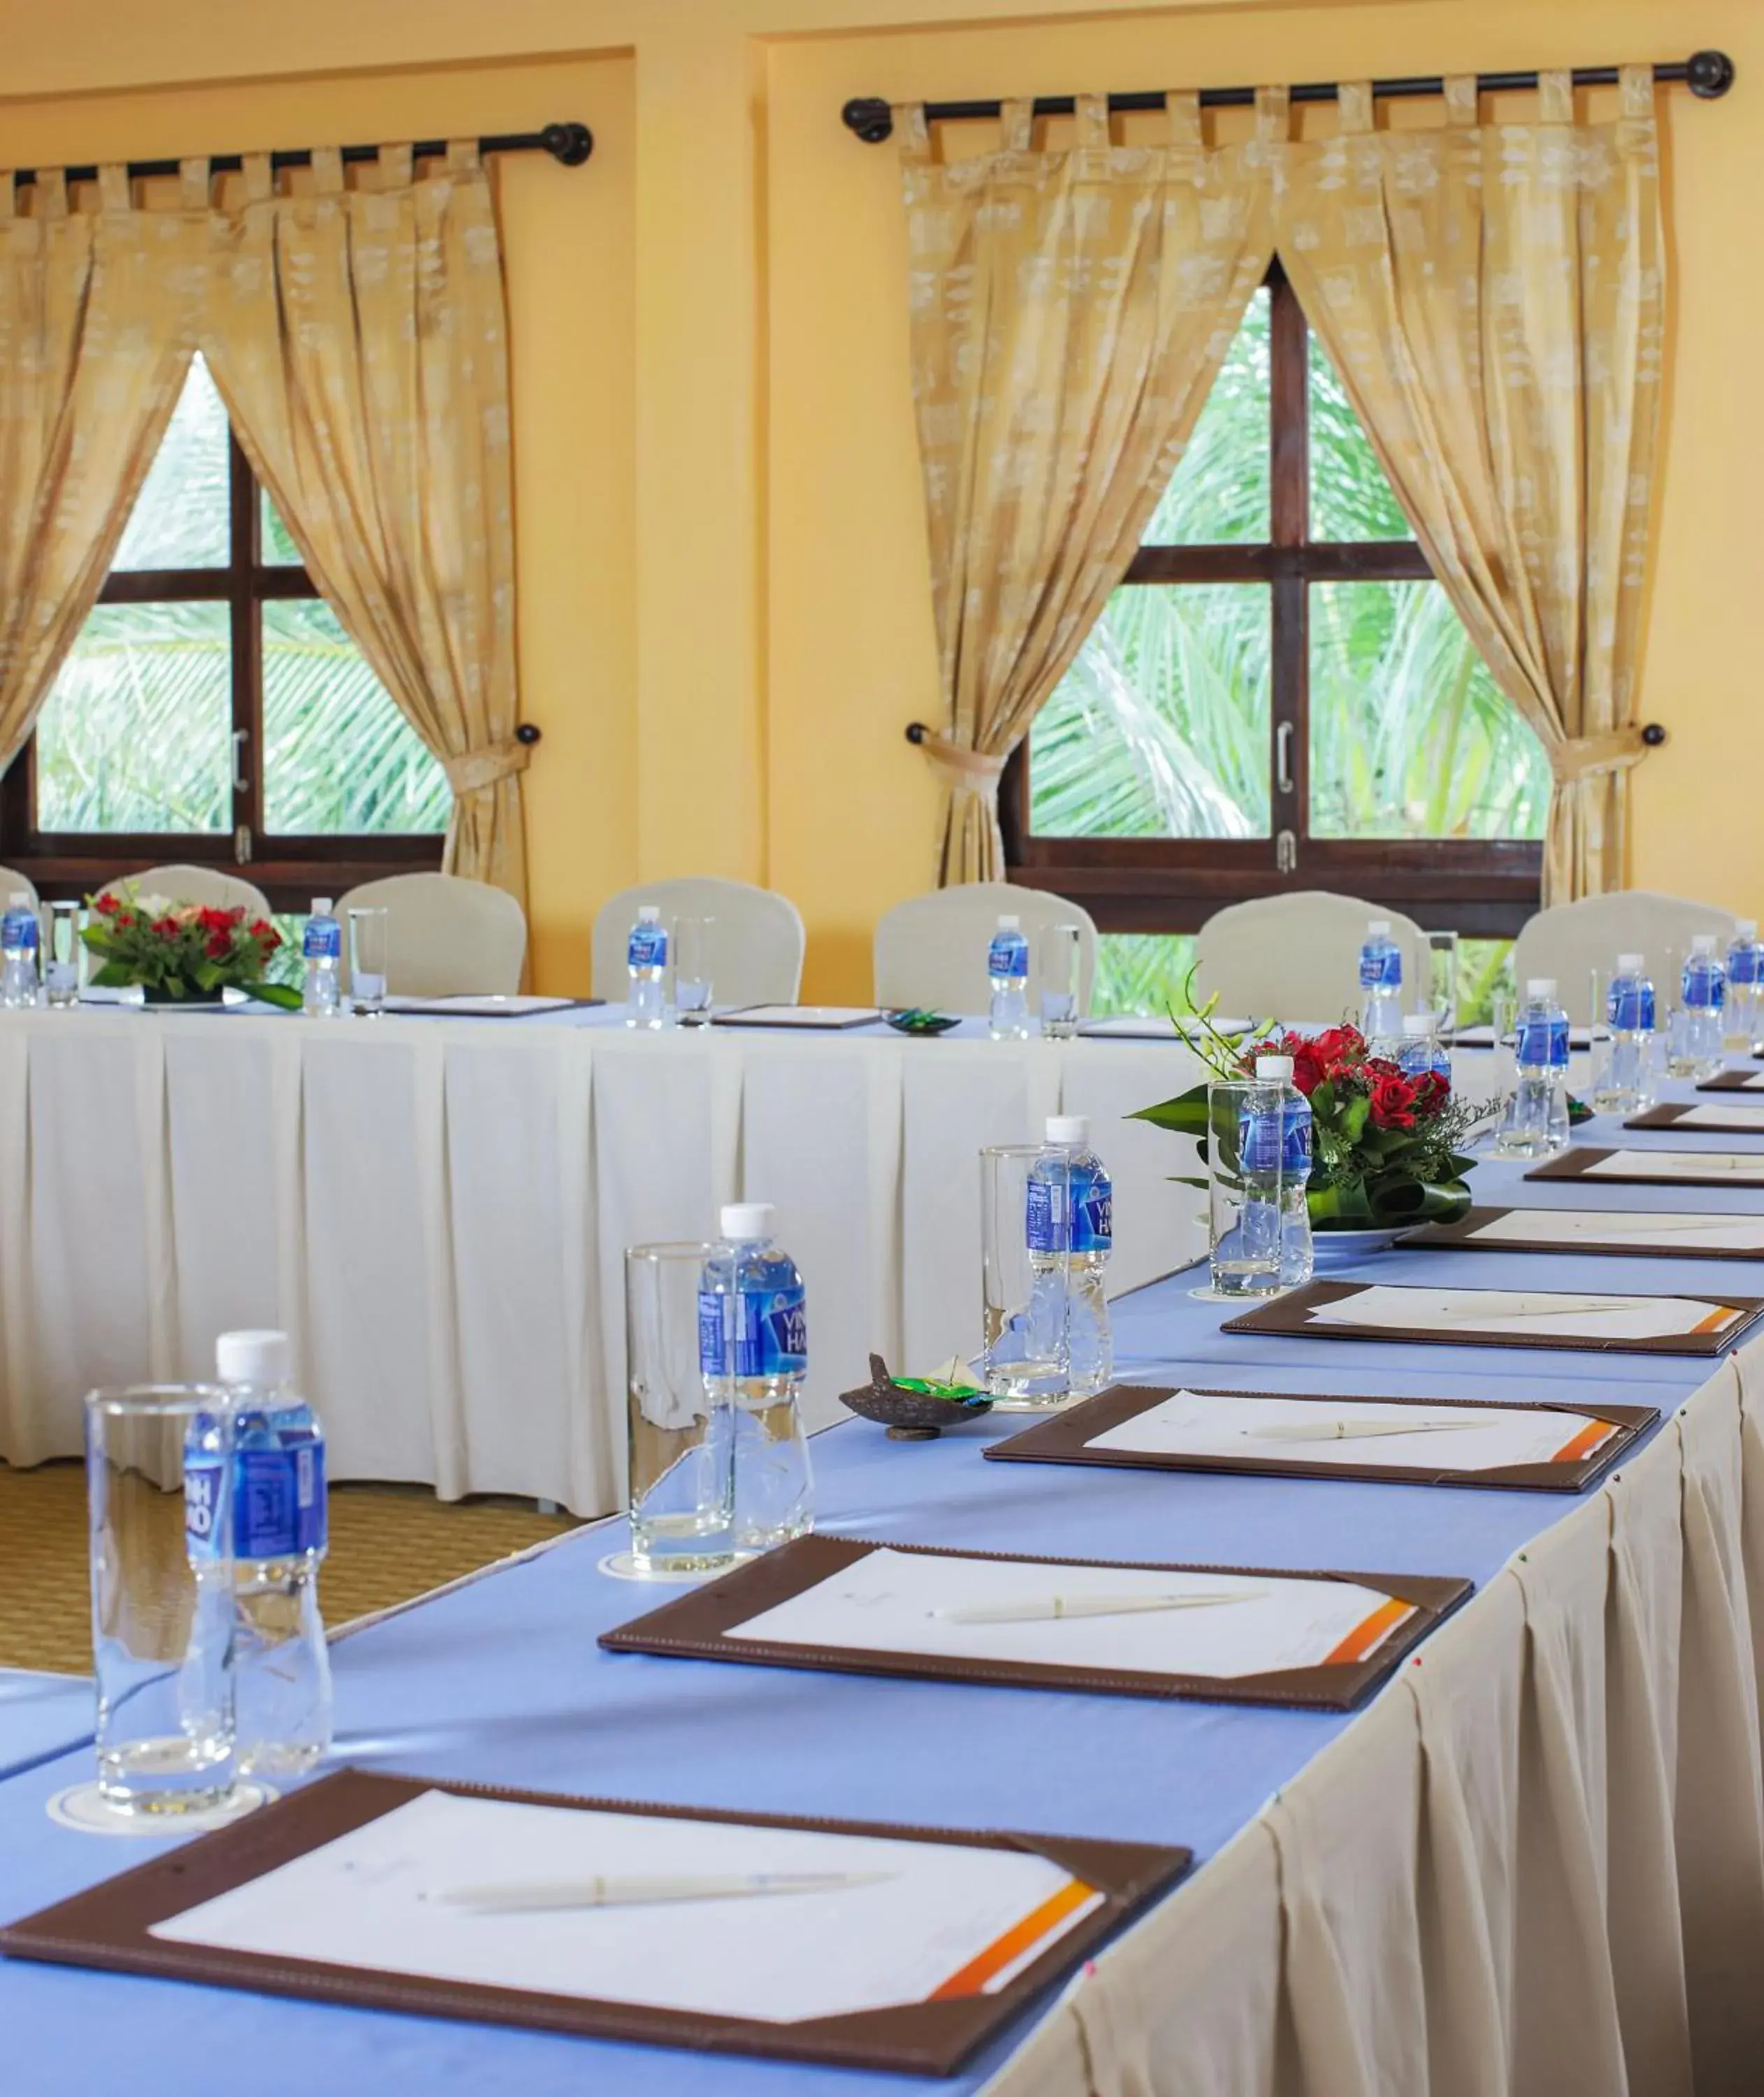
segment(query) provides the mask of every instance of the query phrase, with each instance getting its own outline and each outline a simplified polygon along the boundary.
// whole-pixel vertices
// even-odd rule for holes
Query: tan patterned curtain
[[[275,196],[267,155],[247,156],[247,203],[235,220],[216,221],[217,260],[200,342],[248,457],[276,502],[314,579],[374,670],[446,770],[456,798],[443,864],[525,898],[525,847],[519,776],[529,753],[513,736],[519,716],[514,644],[514,582],[506,307],[492,197],[474,143],[452,144],[444,171],[414,181],[408,146],[382,151],[378,186],[346,189],[339,153],[315,151],[313,194]]]
[[[190,282],[167,263],[132,204],[125,169],[102,168],[93,208],[72,211],[61,172],[44,171],[17,209],[11,172],[0,169],[0,771],[23,747],[62,661],[92,608],[176,402],[189,354],[183,325]]]
[[[1644,753],[1635,719],[1636,658],[1661,369],[1664,263],[1652,70],[1624,67],[1616,122],[1577,126],[1569,74],[1542,74],[1538,123],[1481,125],[1473,78],[1448,81],[1443,130],[1377,134],[1369,85],[1343,85],[1339,138],[1292,147],[1279,239],[1282,260],[1308,317],[1329,352],[1434,568],[1499,684],[1544,742],[1555,777],[1544,862],[1545,904],[1624,885],[1628,768]]]
[[[1066,670],[1130,563],[1272,250],[1273,164],[1286,132],[1285,91],[1261,90],[1257,138],[1239,147],[1206,150],[1193,94],[1169,97],[1167,143],[1123,150],[1110,146],[1105,97],[1079,98],[1077,144],[1066,152],[1032,151],[1029,102],[1006,103],[1003,151],[947,166],[933,161],[922,107],[899,111],[908,229],[912,366],[931,555],[934,606],[947,733],[922,744],[950,790],[939,878],[943,884],[1003,877],[996,790],[1004,762]]]

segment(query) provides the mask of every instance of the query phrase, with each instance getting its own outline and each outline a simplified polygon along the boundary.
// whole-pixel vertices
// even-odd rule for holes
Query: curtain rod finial
[[[842,109],[842,120],[861,141],[873,144],[883,142],[891,135],[893,123],[891,109],[886,100],[873,97],[848,99]]]
[[[546,125],[541,130],[541,138],[544,148],[565,167],[577,167],[585,163],[593,151],[593,140],[588,125],[580,122],[562,122]]]
[[[1646,725],[1641,730],[1642,742],[1649,747],[1657,747],[1666,743],[1668,739],[1668,731],[1664,725],[1656,722]]]
[[[531,722],[523,722],[516,726],[513,732],[514,740],[519,743],[530,746],[537,744],[541,739],[542,731],[537,725]]]
[[[1734,83],[1736,71],[1733,60],[1726,52],[1706,49],[1693,53],[1687,63],[1686,80],[1694,94],[1702,99],[1718,99],[1726,94]]]
[[[916,720],[908,724],[904,731],[905,739],[915,745],[921,744],[927,734],[930,732],[924,723]]]

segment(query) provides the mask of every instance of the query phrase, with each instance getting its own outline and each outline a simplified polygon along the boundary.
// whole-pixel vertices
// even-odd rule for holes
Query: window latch
[[[1296,871],[1298,862],[1297,834],[1291,830],[1282,830],[1277,834],[1276,841],[1276,870],[1282,874],[1289,874]]]
[[[1295,782],[1292,769],[1292,747],[1294,725],[1290,720],[1280,722],[1276,730],[1276,781],[1278,790],[1282,795],[1289,795],[1294,790]]]
[[[244,769],[245,751],[250,732],[243,728],[234,731],[231,739],[232,749],[232,786],[235,793],[242,794],[247,790],[248,783]]]
[[[235,863],[243,865],[249,863],[252,857],[252,835],[249,825],[239,824],[235,829],[234,841]]]

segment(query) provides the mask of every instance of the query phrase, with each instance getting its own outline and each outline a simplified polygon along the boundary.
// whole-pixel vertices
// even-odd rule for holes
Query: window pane
[[[453,801],[444,776],[322,599],[267,602],[263,607],[265,830],[273,834],[432,832],[444,829]]]
[[[230,651],[228,607],[223,603],[103,604],[94,609],[57,677],[36,727],[37,827],[48,831],[224,832],[230,829]]]
[[[1438,583],[1315,584],[1310,593],[1311,834],[1320,838],[1540,838],[1543,834],[1551,781],[1547,761],[1538,738],[1499,690]]]
[[[1116,591],[1066,676],[1034,721],[1031,734],[1031,830],[1040,835],[1100,837],[1247,838],[1268,835],[1270,751],[1270,592],[1265,585],[1129,586]]]
[[[194,358],[164,439],[135,503],[112,566],[119,570],[225,567],[229,558],[229,427],[225,409],[200,355]]]
[[[1309,335],[1309,405],[1310,538],[1320,541],[1410,541],[1415,536],[1335,370],[1315,333]]]
[[[260,559],[265,566],[302,566],[302,557],[267,489],[259,488]]]
[[[1256,291],[1142,543],[1150,545],[1266,542],[1270,537],[1271,405],[1269,348],[1270,294],[1265,287]]]
[[[1184,987],[1193,960],[1193,935],[1102,935],[1099,937],[1092,1008],[1094,1015],[1184,1013],[1191,1008]]]

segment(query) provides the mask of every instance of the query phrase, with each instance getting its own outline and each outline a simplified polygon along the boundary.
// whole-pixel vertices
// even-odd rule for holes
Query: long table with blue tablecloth
[[[816,1438],[820,1527],[831,1533],[1048,1554],[1468,1575],[1478,1591],[1371,1703],[1354,1715],[780,1671],[600,1652],[596,1635],[650,1606],[651,1593],[596,1569],[621,1539],[605,1524],[341,1639],[335,1649],[340,1757],[364,1767],[606,1797],[1190,1845],[1195,1874],[947,2088],[1131,2097],[1286,2097],[1286,2092],[1736,2092],[1756,2089],[1764,2037],[1764,1837],[1753,1627],[1764,1626],[1764,1340],[1718,1360],[1257,1337],[1221,1333],[1229,1307],[1195,1298],[1193,1271],[1142,1289],[1114,1307],[1119,1372],[1130,1381],[1475,1399],[1578,1396],[1657,1407],[1663,1423],[1598,1487],[1575,1499],[1485,1489],[983,1464],[982,1447],[1024,1423],[995,1415],[929,1444],[897,1445],[857,1421]],[[185,2097],[197,2064],[248,2063],[253,2097],[619,2090],[786,2097],[891,2097],[925,2084],[885,2075],[622,2047],[9,1962],[0,1965],[8,2087],[37,2097],[127,2087],[134,2097]],[[1764,1294],[1764,1263],[1396,1250],[1353,1272],[1386,1281]],[[146,1849],[52,1826],[45,1802],[90,1769],[90,1749],[35,1763],[0,1780],[0,1919],[11,1919],[107,1877]],[[1764,1192],[1524,1184],[1517,1167],[1486,1162],[1475,1175],[1480,1202],[1764,1211]],[[1626,1144],[1720,1149],[1737,1140],[1674,1132]]]

